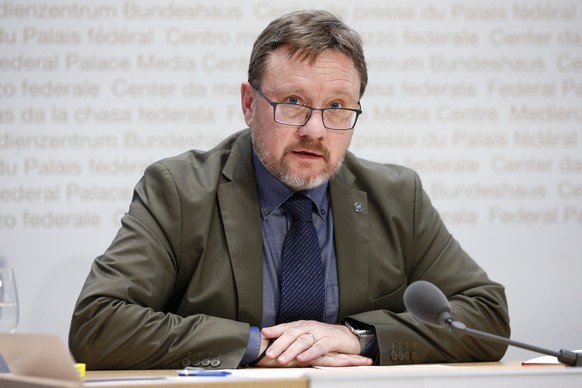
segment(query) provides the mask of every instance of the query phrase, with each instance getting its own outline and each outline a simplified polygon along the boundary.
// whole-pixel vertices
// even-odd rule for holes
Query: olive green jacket
[[[252,162],[250,135],[248,128],[230,137],[209,152],[193,151],[155,163],[149,167],[136,187],[128,213],[122,219],[122,226],[110,247],[94,261],[73,313],[69,338],[70,349],[78,362],[85,362],[90,369],[175,368],[203,362],[217,368],[236,368],[246,349],[250,325],[260,326],[262,318],[262,283],[263,247],[257,185]],[[418,176],[408,168],[365,161],[348,152],[338,175],[331,180],[329,189],[334,220],[334,234],[339,283],[339,322],[350,317],[375,327],[379,348],[378,363],[382,365],[411,362],[456,362],[500,359],[507,347],[469,338],[456,338],[445,329],[419,324],[404,308],[402,297],[407,285],[420,278],[434,283],[449,297],[455,318],[474,328],[501,335],[509,335],[508,313],[503,287],[489,279],[485,273],[461,248],[446,229],[422,188]]]

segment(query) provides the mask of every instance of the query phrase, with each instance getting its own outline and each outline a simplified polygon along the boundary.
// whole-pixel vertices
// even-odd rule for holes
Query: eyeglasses
[[[258,86],[253,86],[256,90],[273,108],[274,120],[278,123],[291,126],[302,126],[306,124],[314,110],[322,112],[322,121],[325,128],[332,130],[349,130],[353,129],[362,110],[360,109],[338,108],[316,108],[304,105],[285,102],[274,102],[264,95]],[[359,101],[357,106],[361,108]]]

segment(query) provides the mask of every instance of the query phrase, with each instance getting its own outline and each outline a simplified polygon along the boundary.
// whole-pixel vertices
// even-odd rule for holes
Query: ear
[[[248,82],[246,81],[241,83],[241,105],[246,125],[250,127],[252,126],[253,110],[253,105],[254,99],[256,92],[253,86]]]

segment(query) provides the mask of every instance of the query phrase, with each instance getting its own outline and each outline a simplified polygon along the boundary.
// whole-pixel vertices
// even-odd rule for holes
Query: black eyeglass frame
[[[272,106],[273,110],[273,117],[274,121],[280,124],[299,127],[305,125],[309,120],[314,110],[322,112],[321,119],[322,117],[322,122],[325,128],[334,131],[345,131],[352,130],[355,126],[359,117],[363,112],[361,109],[361,104],[359,100],[358,103],[359,109],[345,108],[319,108],[311,107],[306,105],[298,104],[293,104],[285,102],[275,102],[268,98],[257,85],[253,85],[254,89]],[[278,105],[298,106],[310,109],[310,113],[302,124],[293,124],[282,122],[276,119],[276,109]],[[339,110],[356,112],[356,116],[351,127],[347,128],[331,128],[326,125],[324,118],[324,111],[337,111]]]

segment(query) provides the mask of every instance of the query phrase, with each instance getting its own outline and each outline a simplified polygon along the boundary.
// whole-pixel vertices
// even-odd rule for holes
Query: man
[[[334,16],[321,10],[290,13],[272,22],[256,40],[251,56],[248,81],[241,84],[242,111],[249,129],[236,133],[208,152],[193,151],[152,164],[137,185],[128,213],[123,217],[121,230],[105,253],[96,259],[76,305],[70,331],[70,347],[77,360],[93,368],[173,368],[193,365],[214,368],[234,368],[247,365],[266,366],[330,366],[498,360],[507,347],[471,338],[456,338],[442,329],[418,323],[403,307],[402,295],[408,284],[420,279],[435,283],[449,298],[456,318],[474,328],[505,336],[510,334],[504,288],[491,280],[452,238],[424,192],[417,174],[405,168],[363,161],[347,151],[361,107],[359,102],[368,81],[360,37]],[[293,208],[300,202],[307,205],[307,218],[300,221]],[[316,242],[308,247],[299,246],[307,241]],[[309,264],[297,263],[309,256]]]

